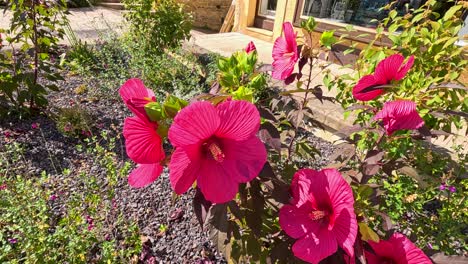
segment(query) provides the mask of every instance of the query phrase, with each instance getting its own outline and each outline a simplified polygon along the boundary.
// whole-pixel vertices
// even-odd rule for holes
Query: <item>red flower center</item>
[[[210,158],[211,158],[218,162],[223,162],[225,158],[225,155],[222,150],[219,144],[214,140],[210,140],[204,144],[203,145],[209,159]]]

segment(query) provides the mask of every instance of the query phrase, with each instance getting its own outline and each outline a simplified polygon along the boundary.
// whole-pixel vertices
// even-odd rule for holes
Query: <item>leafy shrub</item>
[[[65,4],[63,0],[51,2],[23,1],[12,1],[8,2],[7,8],[13,12],[13,17],[11,21],[10,27],[6,32],[6,40],[11,49],[10,51],[5,51],[0,58],[1,62],[0,67],[1,72],[0,77],[1,88],[0,99],[1,106],[7,111],[11,111],[12,105],[16,111],[23,110],[26,105],[31,109],[35,107],[41,107],[47,105],[47,100],[45,96],[48,90],[58,91],[58,87],[53,82],[63,79],[56,70],[59,62],[57,58],[59,51],[58,43],[63,37],[64,32],[62,28],[67,18],[64,16]],[[39,77],[49,80],[51,82],[47,84],[39,82]]]
[[[197,57],[181,50],[174,51],[173,53],[147,56],[146,51],[142,50],[139,44],[132,41],[126,37],[120,38],[113,32],[101,36],[94,46],[84,45],[76,45],[69,53],[69,65],[72,70],[89,77],[93,84],[91,85],[98,88],[90,91],[92,95],[107,97],[111,94],[116,94],[117,89],[123,84],[125,80],[131,77],[136,76],[140,77],[156,94],[158,99],[163,100],[167,93],[174,93],[178,96],[188,98],[198,93],[207,91],[209,87],[205,81],[206,77],[211,78],[215,75],[211,69],[203,70],[204,66],[199,63]]]
[[[183,11],[183,6],[175,0],[124,0],[125,8],[130,11],[126,13],[125,17],[130,24],[130,37],[132,41],[139,45],[139,50],[146,51],[145,55],[152,56],[163,53],[165,49],[172,49],[180,47],[182,41],[189,38],[192,25],[192,21],[191,15]]]
[[[68,136],[77,137],[86,137],[91,135],[91,129],[93,126],[92,118],[90,114],[86,110],[79,106],[71,106],[73,107],[59,109],[57,120],[57,127],[61,133]]]

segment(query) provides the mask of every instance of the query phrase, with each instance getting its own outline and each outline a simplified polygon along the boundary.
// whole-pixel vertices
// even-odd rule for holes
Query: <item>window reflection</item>
[[[382,10],[380,9],[392,1],[386,0],[303,0],[303,9],[301,17],[304,18],[311,16],[321,18],[326,18],[340,22],[344,22],[367,27],[375,27],[376,23],[371,20],[375,19],[380,20],[388,16],[388,11]],[[400,15],[407,13],[410,9],[417,8],[423,4],[425,0],[399,0],[394,7]]]

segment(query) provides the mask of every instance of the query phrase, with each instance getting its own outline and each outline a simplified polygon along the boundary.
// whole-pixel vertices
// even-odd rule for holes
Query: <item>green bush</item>
[[[164,99],[167,93],[172,93],[183,98],[188,98],[197,93],[208,91],[210,84],[206,82],[207,78],[214,81],[215,75],[212,62],[206,66],[199,62],[198,58],[188,52],[177,50],[170,53],[165,53],[157,55],[147,56],[147,52],[127,35],[122,38],[111,32],[101,36],[94,46],[84,44],[76,45],[68,52],[69,67],[78,73],[88,77],[96,89],[90,91],[92,95],[107,97],[111,94],[117,95],[117,90],[128,78],[135,77],[141,78],[149,88],[153,89],[159,101]]]
[[[125,15],[126,20],[131,24],[129,29],[131,40],[140,46],[142,51],[146,51],[145,55],[152,56],[163,53],[165,49],[173,49],[179,47],[184,39],[190,39],[190,32],[192,25],[192,20],[191,15],[185,12],[181,4],[174,0],[123,0],[125,7],[128,11]]]
[[[22,111],[27,107],[31,109],[45,106],[47,102],[46,96],[49,90],[58,91],[55,81],[63,79],[57,70],[60,59],[56,59],[60,53],[58,43],[64,36],[63,27],[67,20],[64,14],[66,5],[64,0],[38,3],[37,1],[18,1],[10,0],[6,9],[11,11],[13,15],[9,29],[5,31],[6,35],[5,39],[11,49],[0,55],[0,108],[4,108],[2,112]],[[46,84],[39,81],[40,77],[50,81]]]

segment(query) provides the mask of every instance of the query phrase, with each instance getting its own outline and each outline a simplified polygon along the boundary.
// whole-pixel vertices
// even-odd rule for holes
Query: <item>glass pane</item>
[[[371,21],[375,19],[380,20],[387,17],[388,11],[379,10],[390,2],[390,0],[303,0],[302,14],[301,17],[304,18],[311,16],[319,18],[326,18],[332,20],[368,27],[374,27],[376,23]],[[424,0],[400,0],[395,6],[395,8],[400,15],[406,13],[413,8],[417,8],[424,3]]]
[[[259,11],[259,15],[263,16],[270,17],[274,18],[276,10],[277,4],[277,0],[261,0],[260,2]]]

